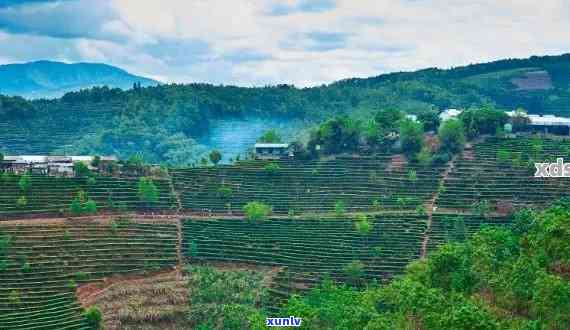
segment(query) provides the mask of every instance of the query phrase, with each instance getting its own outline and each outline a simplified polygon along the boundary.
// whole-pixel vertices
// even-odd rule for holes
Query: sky
[[[472,0],[110,0],[0,0],[0,64],[17,63],[38,60],[54,60],[66,62],[97,62],[118,66],[132,73],[154,78],[166,83],[205,82],[224,85],[257,86],[286,83],[302,87],[320,85],[347,78],[372,76],[395,71],[407,71],[430,67],[445,68],[505,58],[520,58],[535,55],[560,54],[570,52],[570,0]]]

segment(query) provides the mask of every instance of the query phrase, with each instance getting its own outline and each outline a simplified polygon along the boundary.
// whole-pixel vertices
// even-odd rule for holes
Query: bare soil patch
[[[104,323],[105,329],[185,329],[189,326],[186,320],[186,316],[189,307],[188,298],[188,277],[185,277],[180,264],[173,269],[168,269],[146,275],[114,276],[106,278],[100,281],[79,286],[76,292],[77,297],[81,305],[85,308],[95,305],[100,308],[104,316]],[[244,263],[210,262],[201,265],[214,267],[222,271],[241,271],[245,270],[260,272],[264,274],[263,284],[267,287],[272,286],[274,277],[281,271],[280,267],[261,266]]]
[[[104,315],[104,329],[179,329],[185,322],[184,316],[188,306],[187,283],[186,278],[179,276],[179,269],[169,269],[146,276],[142,275],[126,276],[115,276],[107,278],[100,282],[90,283],[79,287],[76,292],[78,299],[82,306],[86,308],[93,305],[98,306]]]

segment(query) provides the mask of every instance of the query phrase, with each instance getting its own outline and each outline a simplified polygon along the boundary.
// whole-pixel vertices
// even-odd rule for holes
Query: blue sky
[[[449,67],[503,58],[570,52],[570,40],[566,35],[570,28],[570,2],[565,0],[544,0],[538,7],[535,0],[252,0],[26,0],[0,0],[0,64],[46,59],[70,62],[103,62],[166,82],[206,82],[247,86],[286,83],[302,86],[312,86],[352,77],[365,77],[387,72],[434,67]]]

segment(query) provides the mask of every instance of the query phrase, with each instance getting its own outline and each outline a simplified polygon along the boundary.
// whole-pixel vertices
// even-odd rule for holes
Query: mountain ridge
[[[113,88],[127,89],[132,87],[134,83],[140,83],[142,87],[157,85],[159,82],[145,77],[134,75],[123,69],[108,64],[83,62],[73,63],[68,63],[46,60],[39,60],[31,62],[0,65],[0,94],[12,96],[21,96],[29,99],[46,98],[59,98],[67,93],[97,86],[107,86]]]

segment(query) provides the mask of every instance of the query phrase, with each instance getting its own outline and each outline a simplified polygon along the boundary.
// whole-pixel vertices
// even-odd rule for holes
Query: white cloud
[[[19,46],[2,54],[2,61],[21,61],[40,58],[92,61],[101,61],[122,67],[137,74],[143,74],[166,81],[188,82],[197,81],[251,86],[272,83],[292,83],[302,86],[313,85],[356,76],[363,77],[391,71],[416,69],[433,66],[448,67],[503,58],[567,52],[570,48],[566,33],[570,28],[570,3],[564,0],[546,0],[537,5],[535,1],[525,0],[348,0],[308,2],[303,0],[176,0],[164,1],[142,0],[79,0],[56,4],[32,4],[13,9],[0,9],[0,20],[4,11],[10,11],[3,17],[10,25],[0,27],[0,48],[9,47],[19,40],[26,40],[25,47]],[[28,13],[40,10],[51,22],[44,22]],[[69,21],[71,7],[76,18]]]

